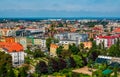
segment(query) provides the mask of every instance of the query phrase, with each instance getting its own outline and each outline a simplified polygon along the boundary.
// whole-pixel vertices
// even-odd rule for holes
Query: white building
[[[79,43],[87,41],[88,37],[88,34],[84,34],[74,33],[60,33],[62,34],[57,34],[53,37],[59,40],[74,40],[78,42],[75,44],[81,44]]]
[[[17,43],[12,43],[0,42],[0,47],[2,50],[3,51],[11,55],[12,57],[12,64],[14,67],[20,65],[24,63],[24,55],[23,46],[21,44]]]
[[[60,40],[59,43],[60,44],[62,45],[67,44],[74,44],[78,43],[74,40]]]
[[[118,37],[119,39],[119,36],[118,36],[96,36],[95,41],[96,41],[96,45],[102,44],[103,42],[104,47],[109,47],[116,43]]]

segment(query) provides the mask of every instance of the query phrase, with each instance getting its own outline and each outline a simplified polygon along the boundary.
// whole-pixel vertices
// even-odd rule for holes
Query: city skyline
[[[120,1],[120,0],[115,0],[117,1],[111,0],[75,0],[77,1],[71,0],[20,0],[22,1],[16,0],[1,0],[0,3],[0,17],[120,17],[119,13],[120,13],[119,7]]]

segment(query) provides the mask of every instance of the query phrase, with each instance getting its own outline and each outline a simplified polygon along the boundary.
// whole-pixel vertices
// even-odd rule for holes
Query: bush
[[[44,61],[41,61],[36,65],[35,70],[38,74],[44,74],[48,73],[48,67]]]

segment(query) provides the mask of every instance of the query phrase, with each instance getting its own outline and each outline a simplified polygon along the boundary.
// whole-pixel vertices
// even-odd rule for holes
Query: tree
[[[27,77],[28,73],[27,75],[27,69],[25,67],[21,67],[20,69],[19,67],[19,72],[18,77]]]
[[[50,49],[50,45],[52,42],[52,38],[47,38],[46,41],[46,45],[48,49],[49,51]]]
[[[71,51],[67,50],[63,50],[61,53],[61,57],[63,58],[70,57],[72,55]]]
[[[95,61],[98,56],[99,54],[100,56],[100,50],[94,49],[95,50],[90,50],[88,54],[89,56],[88,55],[89,60]]]
[[[72,58],[74,57],[71,57],[69,58],[70,62],[70,67],[76,68],[74,67],[76,67],[76,63],[74,59]]]
[[[0,77],[6,77],[8,72],[9,72],[8,69],[9,71],[12,67],[12,59],[11,55],[7,54],[4,52],[0,52]]]
[[[60,22],[59,21],[58,27],[63,27],[63,24]]]
[[[116,65],[113,70],[115,71],[113,71],[114,73],[114,77],[118,77],[117,70],[118,72],[118,68],[117,65]]]
[[[83,66],[83,62],[81,57],[78,55],[73,55],[73,59],[74,59],[77,67],[79,67]]]
[[[51,58],[48,63],[51,68],[53,71],[54,72],[58,72],[59,70],[59,66],[58,59],[56,58],[52,59],[54,58]]]
[[[69,49],[73,54],[77,54],[79,52],[79,48],[74,44],[73,45],[69,45]]]
[[[59,46],[56,51],[57,55],[60,56],[63,50],[63,46]]]
[[[120,57],[120,42],[119,37],[116,42],[116,44],[112,45],[108,50],[110,56],[119,57]]]
[[[34,53],[33,54],[34,58],[42,57],[46,56],[43,54],[45,53],[40,50],[41,49],[36,49]]]
[[[48,67],[46,63],[44,61],[40,61],[36,66],[35,69],[38,74],[44,74],[48,73],[48,68],[47,70]]]
[[[52,42],[56,43],[60,42],[58,41],[60,40],[50,37],[46,39],[46,45],[48,49],[49,50],[50,50],[50,46]]]
[[[16,77],[13,69],[11,67],[9,71],[8,69],[7,77]]]
[[[66,68],[66,63],[64,59],[63,58],[59,58],[58,62],[59,66],[59,69],[62,70],[62,69]]]

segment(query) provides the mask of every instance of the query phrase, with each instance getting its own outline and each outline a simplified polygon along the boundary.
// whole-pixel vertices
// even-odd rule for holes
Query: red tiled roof
[[[119,32],[120,34],[120,28],[117,28],[112,31],[114,32]]]
[[[0,48],[6,49],[9,53],[16,51],[17,52],[23,51],[23,46],[21,44],[17,43],[12,43],[0,42]]]
[[[110,39],[118,38],[120,36],[96,36],[99,38]]]
[[[94,26],[93,30],[103,30],[101,28],[95,27]]]

